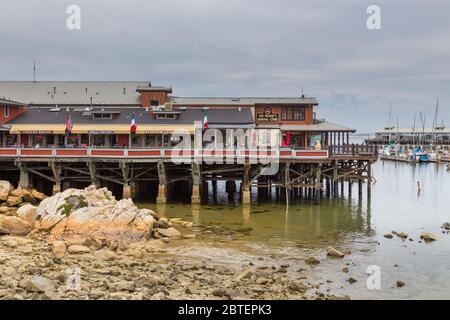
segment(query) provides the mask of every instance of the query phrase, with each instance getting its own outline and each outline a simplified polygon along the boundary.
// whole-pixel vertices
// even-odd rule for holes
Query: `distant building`
[[[421,144],[450,144],[450,128],[446,128],[443,124],[434,128],[426,128],[398,127],[391,126],[385,127],[376,131],[374,136],[371,137],[365,140],[369,144],[385,145],[390,143],[407,144],[412,144],[416,145]]]
[[[0,81],[0,146],[43,147],[80,147],[85,146],[126,148],[135,147],[161,148],[170,147],[178,142],[171,140],[171,133],[177,129],[182,129],[194,135],[194,121],[202,122],[207,115],[208,127],[224,131],[228,129],[256,129],[256,139],[265,143],[279,143],[295,148],[311,148],[318,140],[322,146],[349,144],[349,135],[354,129],[316,119],[314,109],[318,104],[315,98],[299,97],[269,97],[265,98],[233,97],[181,97],[172,95],[172,88],[153,86],[148,82],[80,81]],[[70,136],[65,135],[66,123],[69,114],[73,126]],[[130,134],[130,125],[133,115],[138,129],[135,134]],[[258,129],[269,129],[270,134],[260,135]]]

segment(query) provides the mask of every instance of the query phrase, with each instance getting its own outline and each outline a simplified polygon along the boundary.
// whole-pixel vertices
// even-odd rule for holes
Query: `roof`
[[[133,81],[39,81],[35,82],[31,81],[0,81],[0,97],[22,102],[28,104],[39,104],[43,105],[58,104],[64,105],[69,104],[91,104],[91,96],[93,104],[125,104],[140,105],[140,95],[135,89],[140,86],[149,86],[149,81],[145,82]]]
[[[290,125],[285,124],[279,125],[259,125],[260,128],[280,128],[281,130],[292,131],[305,131],[328,132],[354,132],[357,130],[333,123],[321,120],[314,124]]]
[[[204,117],[204,111],[200,109],[189,109],[182,111],[177,119],[156,119],[149,114],[151,112],[141,107],[103,107],[105,108],[95,107],[91,110],[95,113],[101,112],[106,113],[109,111],[115,113],[121,111],[114,119],[91,119],[93,117],[81,115],[89,111],[74,111],[74,108],[69,108],[69,113],[66,107],[60,109],[60,111],[49,111],[51,107],[29,107],[25,112],[8,122],[8,125],[19,124],[63,124],[66,122],[67,114],[70,114],[73,124],[88,124],[92,125],[119,124],[130,124],[132,115],[135,114],[136,125],[143,124],[192,124],[196,121],[202,121]],[[243,108],[240,112],[238,108],[228,109],[212,109],[208,110],[208,123],[219,125],[223,123],[226,124],[253,124],[253,116],[251,110]],[[95,130],[94,126],[91,130]]]
[[[7,100],[7,99],[0,98],[0,104],[12,105],[17,106],[26,106],[26,104],[19,102],[11,100]]]
[[[170,99],[173,105],[215,105],[237,105],[235,106],[243,105],[266,104],[301,104],[310,105],[308,104],[316,105],[318,104],[316,98],[286,97],[178,97],[172,96]]]

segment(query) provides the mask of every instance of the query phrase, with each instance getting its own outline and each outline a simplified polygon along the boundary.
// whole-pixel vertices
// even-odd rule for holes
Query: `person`
[[[321,150],[321,144],[319,140],[317,140],[315,144],[315,150]]]

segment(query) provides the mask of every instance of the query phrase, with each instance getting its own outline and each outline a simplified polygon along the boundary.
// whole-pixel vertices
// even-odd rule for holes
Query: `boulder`
[[[9,196],[18,197],[22,198],[25,193],[25,190],[23,189],[16,189],[12,190],[9,194]]]
[[[48,197],[43,193],[36,191],[38,190],[33,190],[32,189],[31,194],[37,201],[42,201]]]
[[[19,207],[16,213],[18,217],[27,222],[33,227],[36,219],[36,215],[37,207],[34,206],[30,204],[27,204],[23,206]]]
[[[22,198],[24,202],[27,202],[31,204],[36,204],[38,202],[36,198],[27,190],[24,190],[24,192]]]
[[[90,253],[91,251],[91,249],[85,246],[79,245],[72,245],[68,247],[67,251],[71,254],[79,254]]]
[[[52,251],[55,257],[60,259],[63,257],[66,252],[67,248],[64,242],[62,241],[54,241],[52,244]]]
[[[239,282],[243,280],[243,279],[247,279],[251,277],[250,276],[254,273],[249,269],[246,269],[244,270],[237,276],[235,280]]]
[[[6,214],[10,209],[9,207],[5,206],[0,206],[0,214]]]
[[[53,236],[58,237],[63,235],[67,237],[72,236],[97,237],[104,239],[106,242],[117,239],[128,242],[136,241],[149,238],[153,229],[153,225],[154,219],[150,210],[137,208],[131,199],[124,199],[117,201],[109,190],[105,188],[98,189],[94,186],[89,186],[83,190],[71,188],[46,199],[41,202],[37,211],[37,215],[40,219],[39,231],[50,232]]]
[[[8,198],[6,200],[6,204],[9,208],[10,207],[16,206],[23,202],[21,197],[12,196],[8,196]]]
[[[443,222],[442,228],[447,229],[445,230],[450,230],[450,223],[449,222],[445,222],[444,224]]]
[[[329,257],[338,258],[342,258],[346,255],[345,254],[334,248],[330,246],[327,250],[327,256]]]
[[[433,234],[429,232],[422,232],[420,236],[420,239],[424,240],[426,242],[430,242],[438,240],[439,238]]]
[[[1,228],[8,230],[8,232],[12,235],[26,235],[31,232],[32,228],[32,226],[27,222],[17,217],[12,216],[8,216],[3,219],[0,225]]]
[[[306,259],[305,262],[306,263],[310,265],[313,265],[320,264],[320,261],[313,257],[310,257]]]
[[[25,282],[21,285],[25,288],[24,289],[30,292],[52,292],[56,290],[56,288],[54,282],[50,279],[44,277],[38,276],[34,276],[29,279],[25,280]]]
[[[9,195],[9,194],[14,188],[13,186],[9,181],[1,180],[0,183],[0,200],[6,201]]]
[[[393,237],[394,236],[390,233],[388,233],[383,236],[388,239],[392,239]]]
[[[9,230],[5,229],[1,227],[0,228],[0,236],[4,235],[8,235],[9,234]]]
[[[399,288],[403,287],[405,284],[403,281],[399,280],[396,282],[396,286]]]
[[[181,233],[176,229],[174,227],[170,227],[166,229],[158,228],[157,230],[158,234],[163,237],[174,238],[179,238],[181,237]]]

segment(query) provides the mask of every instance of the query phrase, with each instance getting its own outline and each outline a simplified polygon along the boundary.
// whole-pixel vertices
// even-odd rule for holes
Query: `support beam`
[[[157,166],[158,172],[159,183],[158,190],[158,194],[156,200],[157,204],[165,204],[167,200],[166,198],[167,196],[167,180],[165,168],[163,161],[159,161]]]
[[[321,170],[322,165],[320,164],[318,164],[316,170],[315,192],[315,201],[318,205],[320,203],[321,193],[321,191],[320,193],[322,187],[321,180]]]
[[[92,161],[88,161],[87,163],[89,170],[90,180],[91,178],[91,184],[96,186],[99,187],[100,187],[100,182],[96,174],[96,170],[95,165]]]
[[[22,189],[26,189],[30,188],[30,182],[28,170],[23,166],[19,166],[20,172],[18,187],[18,188]]]
[[[123,186],[123,199],[127,199],[131,198],[131,188],[129,184],[125,183]]]
[[[197,163],[193,163],[192,166],[192,182],[193,180],[192,190],[191,203],[194,204],[199,204],[201,201],[200,190],[201,176],[200,169],[200,165]]]
[[[52,170],[54,178],[55,183],[53,186],[52,194],[54,195],[60,192],[61,192],[61,172],[62,172],[60,164],[54,162],[50,162],[50,166]]]
[[[242,181],[242,203],[245,204],[249,204],[251,201],[249,183],[249,175],[250,165],[248,164],[244,164],[244,169]]]

